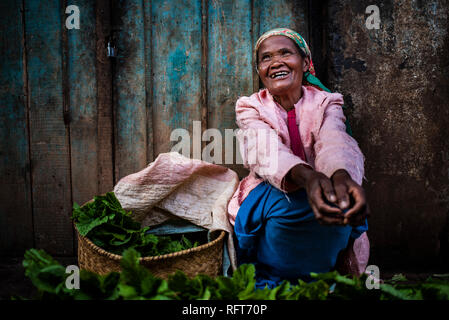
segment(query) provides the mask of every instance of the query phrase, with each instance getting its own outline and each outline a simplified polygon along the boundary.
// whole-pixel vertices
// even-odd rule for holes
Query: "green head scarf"
[[[303,81],[304,85],[309,85],[321,90],[328,92],[332,92],[328,88],[324,86],[320,80],[315,76],[315,71],[309,47],[303,37],[298,33],[290,29],[286,28],[277,28],[269,31],[263,34],[257,41],[255,46],[254,55],[254,60],[256,63],[256,70],[258,70],[257,62],[258,60],[257,54],[260,46],[263,41],[272,36],[276,36],[280,35],[285,36],[292,39],[304,56],[308,57],[310,61],[309,68],[303,75]],[[348,134],[352,136],[352,131],[349,124],[348,120],[346,120],[346,130]],[[342,107],[345,109],[345,106]]]

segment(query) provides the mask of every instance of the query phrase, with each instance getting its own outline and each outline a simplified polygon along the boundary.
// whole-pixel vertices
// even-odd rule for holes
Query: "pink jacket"
[[[268,90],[264,89],[248,97],[242,97],[237,100],[236,107],[236,121],[240,129],[237,136],[244,165],[250,169],[250,174],[242,180],[228,205],[230,223],[234,224],[237,213],[241,204],[248,194],[262,181],[266,180],[281,191],[288,192],[293,191],[295,187],[285,183],[284,178],[291,168],[298,164],[304,163],[330,177],[337,169],[345,169],[350,175],[354,181],[361,185],[364,173],[364,157],[355,140],[346,133],[345,118],[342,110],[343,98],[341,94],[321,91],[311,86],[302,86],[303,96],[295,105],[295,110],[301,139],[304,146],[307,162],[294,155],[290,148],[290,139],[287,124],[287,112],[275,102]],[[253,139],[244,139],[244,132],[253,129],[274,129],[277,134],[271,144],[276,146],[278,152],[270,152],[262,148],[258,148]],[[351,262],[352,266],[356,265],[358,275],[364,271],[369,258],[369,242],[365,232],[354,244],[356,261]],[[263,164],[273,161],[278,164],[275,169],[268,172],[263,170]],[[256,156],[255,160],[249,161],[248,156],[252,151]]]

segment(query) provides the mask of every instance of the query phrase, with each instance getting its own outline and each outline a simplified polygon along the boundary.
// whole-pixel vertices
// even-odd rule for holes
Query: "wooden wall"
[[[257,0],[151,0],[47,0],[4,0],[0,5],[0,256],[22,256],[25,249],[36,247],[58,256],[73,256],[76,252],[76,243],[70,218],[73,201],[82,204],[96,195],[109,191],[119,179],[144,167],[160,153],[169,151],[176,142],[170,142],[170,132],[181,127],[192,133],[193,121],[199,121],[202,130],[214,128],[221,130],[235,128],[234,104],[238,97],[258,90],[259,82],[252,66],[252,48],[257,37],[268,29],[285,26],[298,30],[309,43],[319,78],[332,90],[343,93],[354,135],[366,157],[366,189],[372,212],[369,234],[372,241],[372,263],[388,268],[426,269],[449,265],[449,212],[448,91],[448,45],[447,0],[417,1],[385,1],[379,4],[381,19],[380,30],[368,30],[365,26],[367,1]],[[70,4],[80,8],[80,29],[67,29],[65,8]],[[118,50],[117,58],[107,58],[106,43],[111,36]],[[243,176],[246,171],[239,165],[227,165]]]
[[[0,256],[22,256],[25,249],[35,247],[44,249],[53,255],[68,256],[76,254],[76,243],[70,217],[73,202],[84,203],[96,195],[109,191],[120,178],[143,168],[160,153],[169,151],[175,142],[170,142],[170,133],[177,128],[185,128],[192,134],[192,120],[201,121],[202,131],[207,128],[228,129],[235,128],[234,103],[239,96],[250,94],[258,89],[259,83],[252,67],[252,49],[257,36],[271,28],[284,26],[296,29],[309,41],[309,14],[315,10],[310,1],[276,0],[223,0],[159,1],[127,0],[72,1],[62,0],[12,0],[0,2],[0,18],[2,25],[0,32],[0,195]],[[67,5],[77,5],[80,10],[80,29],[66,29]],[[118,58],[107,58],[105,41],[112,36],[118,50]],[[242,175],[244,171],[239,165],[229,165]],[[320,47],[321,39],[317,36],[311,41]],[[313,54],[322,57],[321,48]]]

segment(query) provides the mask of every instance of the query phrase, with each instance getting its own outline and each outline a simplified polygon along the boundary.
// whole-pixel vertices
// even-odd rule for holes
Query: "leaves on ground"
[[[408,284],[395,278],[379,284],[379,289],[367,289],[366,284],[368,276],[364,274],[360,277],[345,275],[341,275],[336,271],[319,274],[311,274],[313,281],[307,282],[300,280],[295,284],[285,281],[273,289],[266,288],[260,289],[255,289],[255,267],[251,264],[242,265],[234,271],[232,277],[219,276],[215,278],[200,274],[192,278],[187,277],[183,272],[179,271],[169,276],[167,280],[156,277],[147,269],[139,264],[140,255],[134,248],[123,251],[120,273],[114,272],[104,275],[98,275],[84,270],[80,271],[80,289],[67,289],[65,283],[67,276],[65,268],[49,255],[42,250],[30,249],[25,252],[23,264],[27,276],[38,290],[38,294],[34,299],[69,300],[219,300],[361,300],[449,300],[449,280],[442,278],[429,278],[424,282],[412,284]]]

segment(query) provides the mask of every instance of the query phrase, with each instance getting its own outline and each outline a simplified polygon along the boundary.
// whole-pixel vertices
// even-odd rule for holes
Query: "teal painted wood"
[[[143,169],[147,164],[147,135],[145,69],[145,45],[144,22],[144,10],[142,0],[129,0],[125,1],[114,1],[112,9],[114,26],[116,30],[118,54],[116,61],[114,77],[114,98],[116,135],[115,156],[115,176],[117,181],[127,175]]]
[[[144,50],[145,58],[145,77],[146,99],[145,108],[146,106],[147,132],[147,161],[148,163],[152,162],[155,158],[154,154],[153,139],[154,134],[153,129],[153,110],[152,99],[153,89],[151,57],[152,57],[152,45],[151,30],[152,26],[151,22],[151,1],[144,1],[144,26],[145,46]]]
[[[64,125],[63,114],[62,59],[61,55],[62,49],[61,33],[64,25],[65,8],[61,8],[61,1],[30,1],[25,2],[27,57],[30,111],[30,134],[32,173],[32,182],[35,247],[44,249],[51,254],[64,255],[73,255],[73,231],[70,218],[71,210],[70,161],[69,157],[68,130]]]
[[[21,11],[21,2],[17,1],[0,2],[0,18],[2,25],[0,32],[0,83],[0,175],[1,179],[0,194],[0,255],[22,255],[24,250],[33,246],[33,236],[30,177],[29,154],[26,103],[26,98],[24,90],[23,41],[24,34]]]
[[[106,47],[108,38],[111,32],[111,4],[109,0],[98,0],[95,5],[96,17],[96,64],[95,64],[97,88],[97,127],[98,131],[97,135],[98,153],[98,190],[99,194],[103,194],[109,191],[113,190],[114,180],[114,140],[112,86],[112,75],[111,58],[107,57]]]
[[[208,22],[208,101],[209,114],[208,123],[209,127],[223,130],[227,128],[235,128],[235,103],[238,97],[252,94],[252,50],[251,27],[251,0],[232,1],[228,0],[219,2],[209,1]]]
[[[253,47],[258,39],[263,33],[275,28],[284,27],[292,29],[300,33],[309,44],[308,13],[308,2],[305,0],[299,0],[295,1],[291,0],[279,0],[275,1],[265,0],[254,0],[253,25]],[[254,82],[254,88],[255,90],[263,86],[257,77]]]
[[[1,60],[1,99],[0,122],[1,151],[10,150],[0,160],[0,173],[7,183],[0,195],[1,224],[0,241],[0,254],[16,253],[33,244],[56,255],[73,255],[73,236],[70,218],[72,189],[74,201],[83,202],[113,184],[112,176],[113,156],[115,156],[115,180],[141,169],[161,152],[167,152],[175,142],[170,142],[170,133],[177,128],[186,128],[192,135],[192,122],[196,120],[220,130],[235,128],[234,104],[238,96],[250,94],[258,89],[258,79],[252,66],[252,47],[260,33],[273,27],[287,26],[297,30],[307,39],[307,2],[254,0],[223,1],[199,0],[186,2],[180,1],[106,0],[95,3],[84,0],[78,2],[81,12],[81,30],[65,30],[65,1],[43,1],[25,0],[25,17],[26,63],[22,64],[22,47],[17,45],[24,34],[21,30],[20,4],[2,4],[3,45],[1,54],[9,59]],[[115,31],[118,53],[112,76],[108,74],[109,59],[104,57],[104,39],[111,27]],[[29,142],[27,136],[25,99],[20,100],[25,87],[22,79],[27,74],[29,84]],[[64,124],[63,109],[71,110],[71,123]],[[114,87],[114,122],[111,104],[111,82]],[[109,4],[113,5],[112,22],[108,20]],[[229,166],[240,174],[241,166]],[[14,218],[3,212],[14,211]]]
[[[187,129],[192,137],[192,120],[201,121],[201,0],[187,1],[165,1],[157,0],[152,2],[152,60],[153,88],[152,103],[153,109],[154,151],[155,156],[162,152],[168,152],[176,142],[170,142],[170,135],[172,130],[179,128]]]
[[[233,129],[237,128],[235,121],[235,102],[241,96],[250,96],[253,92],[252,40],[252,21],[251,0],[241,0],[235,1],[228,0],[224,1],[209,1],[208,14],[208,75],[207,84],[208,92],[207,96],[208,116],[208,127],[220,129],[223,139],[222,144],[223,148],[222,163],[235,170],[239,169],[235,166],[226,164],[225,141],[225,129]],[[236,153],[236,145],[234,141],[233,155]]]
[[[259,26],[259,33],[256,37],[256,40],[261,34],[274,28],[285,27],[290,28],[300,33],[307,42],[308,40],[308,2],[305,0],[279,0],[275,1],[265,0],[254,0],[254,6],[259,9],[259,14],[258,18]]]
[[[89,0],[81,0],[76,2],[81,14],[80,29],[73,29],[67,30],[68,50],[67,74],[69,90],[69,104],[71,116],[70,129],[71,153],[71,172],[73,201],[79,204],[83,204],[98,194],[98,154],[97,121],[97,85],[95,69],[96,63],[95,9]]]

